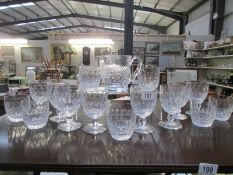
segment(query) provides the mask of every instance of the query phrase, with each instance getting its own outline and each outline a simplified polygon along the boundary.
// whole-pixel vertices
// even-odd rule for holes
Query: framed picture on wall
[[[43,61],[42,47],[21,47],[21,61],[24,62],[40,63],[44,62]]]
[[[160,49],[160,43],[158,42],[146,42],[146,47],[145,51],[146,49],[145,53],[148,54],[152,54],[159,55]]]
[[[157,65],[158,67],[159,63],[159,56],[151,56],[147,55],[149,56],[145,56],[144,64],[146,65],[147,64]]]
[[[162,55],[180,55],[182,54],[183,46],[183,42],[179,41],[162,41],[161,44],[161,49]]]
[[[95,57],[100,57],[102,55],[107,55],[111,54],[111,49],[108,47],[96,47],[95,49],[94,47]]]
[[[14,46],[1,46],[1,53],[2,57],[14,57]]]

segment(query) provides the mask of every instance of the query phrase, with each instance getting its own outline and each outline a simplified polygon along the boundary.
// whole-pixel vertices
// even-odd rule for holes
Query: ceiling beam
[[[62,30],[66,29],[79,28],[92,28],[96,29],[107,30],[115,32],[124,32],[124,31],[116,29],[104,28],[104,27],[89,25],[74,25],[72,26],[68,26],[57,28],[51,29],[39,30],[35,30],[23,32],[15,33],[10,33],[13,35],[23,35],[36,33],[40,33],[52,31]]]
[[[133,6],[134,10],[147,11],[145,12],[157,13],[174,19],[179,20],[183,20],[183,17],[184,13],[182,12],[169,11],[167,10],[153,8],[142,6],[135,5]],[[94,0],[70,0],[73,1],[88,3],[97,4],[103,5],[116,7],[120,8],[124,8],[124,4],[122,3],[112,2],[108,1]]]
[[[67,14],[69,15],[52,16],[39,18],[33,19],[23,20],[19,20],[12,22],[8,22],[0,23],[0,27],[5,27],[13,25],[21,24],[22,23],[37,22],[46,20],[57,19],[73,17],[74,18],[78,17],[79,18],[83,18],[95,20],[99,20],[104,21],[118,23],[122,23],[122,21],[117,19],[112,19],[100,17],[95,16],[91,16],[78,14]],[[136,26],[140,26],[148,28],[155,30],[156,30],[161,33],[165,33],[167,28],[162,26],[157,26],[148,24],[138,23],[134,22],[135,27]]]
[[[12,0],[14,1],[10,1],[0,2],[0,6],[6,6],[10,5],[19,4],[31,2],[35,2],[46,1],[44,0]]]
[[[133,6],[134,10],[147,11],[145,12],[157,13],[174,19],[179,20],[183,20],[183,17],[184,13],[182,12],[169,11],[167,10],[153,8],[142,6],[135,5]],[[72,0],[70,1],[74,1],[86,3],[96,4],[110,6],[122,8],[124,8],[124,3],[112,2],[108,1],[96,0]],[[12,1],[0,2],[0,6],[5,6],[9,5],[25,3],[30,2],[35,2],[46,1],[44,0],[16,0]]]

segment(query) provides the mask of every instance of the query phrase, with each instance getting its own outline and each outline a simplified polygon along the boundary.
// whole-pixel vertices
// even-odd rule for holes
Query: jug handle
[[[139,63],[136,69],[132,74],[130,78],[131,83],[132,82],[135,81],[137,77],[140,73],[142,65],[142,62],[140,58],[141,57],[135,56],[134,55],[130,62],[130,65],[129,66],[131,67],[133,63],[134,60],[138,60],[138,64]]]

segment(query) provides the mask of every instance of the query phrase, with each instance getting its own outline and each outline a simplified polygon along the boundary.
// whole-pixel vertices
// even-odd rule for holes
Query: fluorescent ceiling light
[[[35,5],[33,2],[29,2],[27,3],[17,4],[13,4],[8,6],[4,6],[0,7],[0,10],[2,10],[10,8],[16,8],[24,6],[28,6]]]
[[[1,10],[9,8],[8,6],[1,6],[0,9]]]
[[[124,28],[112,27],[104,26],[104,28],[111,29],[119,30],[124,31]]]
[[[20,26],[24,25],[33,24],[40,22],[54,21],[57,19],[51,19],[49,20],[38,21],[36,22],[37,21],[33,22],[23,23],[16,24],[16,26]],[[42,30],[42,29],[41,28],[41,30]]]
[[[0,39],[0,45],[13,44],[11,45],[23,44],[27,44],[28,42],[28,40],[24,39]]]
[[[115,43],[110,39],[70,39],[69,42],[70,44],[79,45],[111,45]]]
[[[52,26],[54,27],[50,27],[39,29],[41,30],[54,29],[66,27],[67,26]]]
[[[14,5],[9,5],[10,8],[15,8],[23,6],[20,4],[12,4]]]
[[[32,2],[29,2],[28,3],[24,3],[21,5],[25,6],[27,6],[36,5]]]

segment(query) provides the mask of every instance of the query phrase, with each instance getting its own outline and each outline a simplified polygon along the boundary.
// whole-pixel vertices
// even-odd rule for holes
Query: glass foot
[[[167,121],[160,121],[159,124],[160,126],[166,129],[177,130],[182,128],[182,126],[180,122],[178,121],[173,121],[172,123]]]
[[[190,115],[191,115],[191,111],[189,110],[190,111],[186,111],[185,114]]]
[[[60,123],[60,122],[64,122],[65,120],[65,118],[63,118],[58,115],[53,115],[55,116],[51,116],[49,119],[50,121]]]
[[[71,122],[65,122],[67,123],[62,123],[58,125],[58,129],[63,131],[68,132],[76,130],[80,128],[81,127],[81,123]]]
[[[103,124],[97,122],[96,125],[91,124],[87,124],[83,129],[85,132],[96,135],[97,134],[105,132],[107,129]]]
[[[142,134],[147,134],[152,133],[155,129],[155,128],[148,124],[143,125],[141,124],[137,124],[134,130],[134,132]]]
[[[179,114],[175,116],[175,119],[180,120],[186,120],[187,119],[187,115],[183,114]]]

